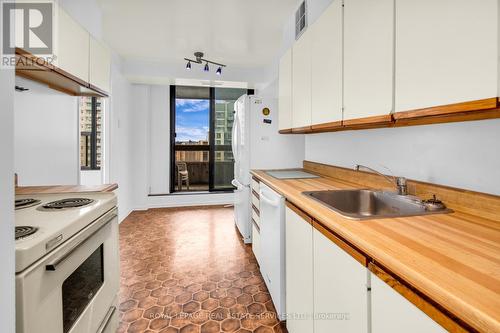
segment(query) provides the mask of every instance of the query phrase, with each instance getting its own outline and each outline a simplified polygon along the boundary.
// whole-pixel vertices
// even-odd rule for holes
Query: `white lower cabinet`
[[[330,333],[334,332],[351,333],[368,333],[368,274],[366,268],[315,228],[313,234],[313,257],[314,277],[313,281],[314,291],[314,311],[315,315],[314,326],[314,333]]]
[[[402,332],[409,333],[437,333],[446,332],[446,330],[411,303],[374,274],[371,274],[371,301],[372,333],[398,333]]]
[[[286,211],[286,305],[287,312],[286,323],[289,333],[306,333],[313,332],[313,235],[312,237],[313,230],[312,225],[288,207],[287,206]]]
[[[447,331],[365,267],[345,250],[348,245],[333,236],[328,237],[320,231],[322,227],[314,225],[310,218],[287,207],[286,212],[286,307],[287,311],[286,324],[289,333],[431,333],[441,333]]]
[[[256,225],[256,222],[252,221],[252,250],[259,265],[261,264],[260,247],[260,231]]]

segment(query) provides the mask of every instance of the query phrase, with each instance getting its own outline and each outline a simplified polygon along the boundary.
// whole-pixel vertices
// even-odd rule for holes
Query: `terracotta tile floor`
[[[250,246],[242,244],[233,222],[233,210],[229,208],[208,208],[156,209],[142,212],[133,212],[120,226],[121,281],[120,296],[120,326],[117,332],[241,332],[287,332],[279,323],[269,294],[261,276]]]

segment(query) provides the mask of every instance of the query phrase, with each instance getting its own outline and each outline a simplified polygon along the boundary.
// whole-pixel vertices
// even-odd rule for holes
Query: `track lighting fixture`
[[[201,65],[205,61],[204,72],[208,72],[210,71],[209,64],[213,64],[218,66],[218,70],[217,68],[216,73],[218,75],[222,75],[222,67],[226,67],[226,65],[208,60],[203,58],[204,54],[203,52],[196,52],[194,53],[195,59],[184,58],[187,62],[186,66],[186,70],[190,70],[191,68],[191,63],[196,63]]]

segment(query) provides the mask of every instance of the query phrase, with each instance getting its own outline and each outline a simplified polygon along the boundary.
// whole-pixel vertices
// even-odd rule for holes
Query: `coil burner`
[[[75,208],[86,206],[94,202],[94,200],[93,199],[83,198],[66,198],[68,199],[64,199],[51,202],[43,205],[42,208],[45,210],[59,210]]]
[[[38,230],[38,228],[30,226],[16,226],[15,229],[15,240],[21,239],[31,235],[37,232]]]
[[[15,209],[17,210],[34,206],[39,204],[41,201],[36,199],[30,198],[26,198],[28,199],[16,199],[15,202]]]

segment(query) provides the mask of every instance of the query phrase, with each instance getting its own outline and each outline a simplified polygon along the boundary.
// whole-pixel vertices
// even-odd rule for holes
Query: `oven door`
[[[34,332],[69,333],[108,331],[116,329],[117,323],[116,296],[119,289],[119,262],[117,210],[113,209],[71,238],[57,249],[44,258],[16,276],[16,316],[17,332],[28,333]]]

